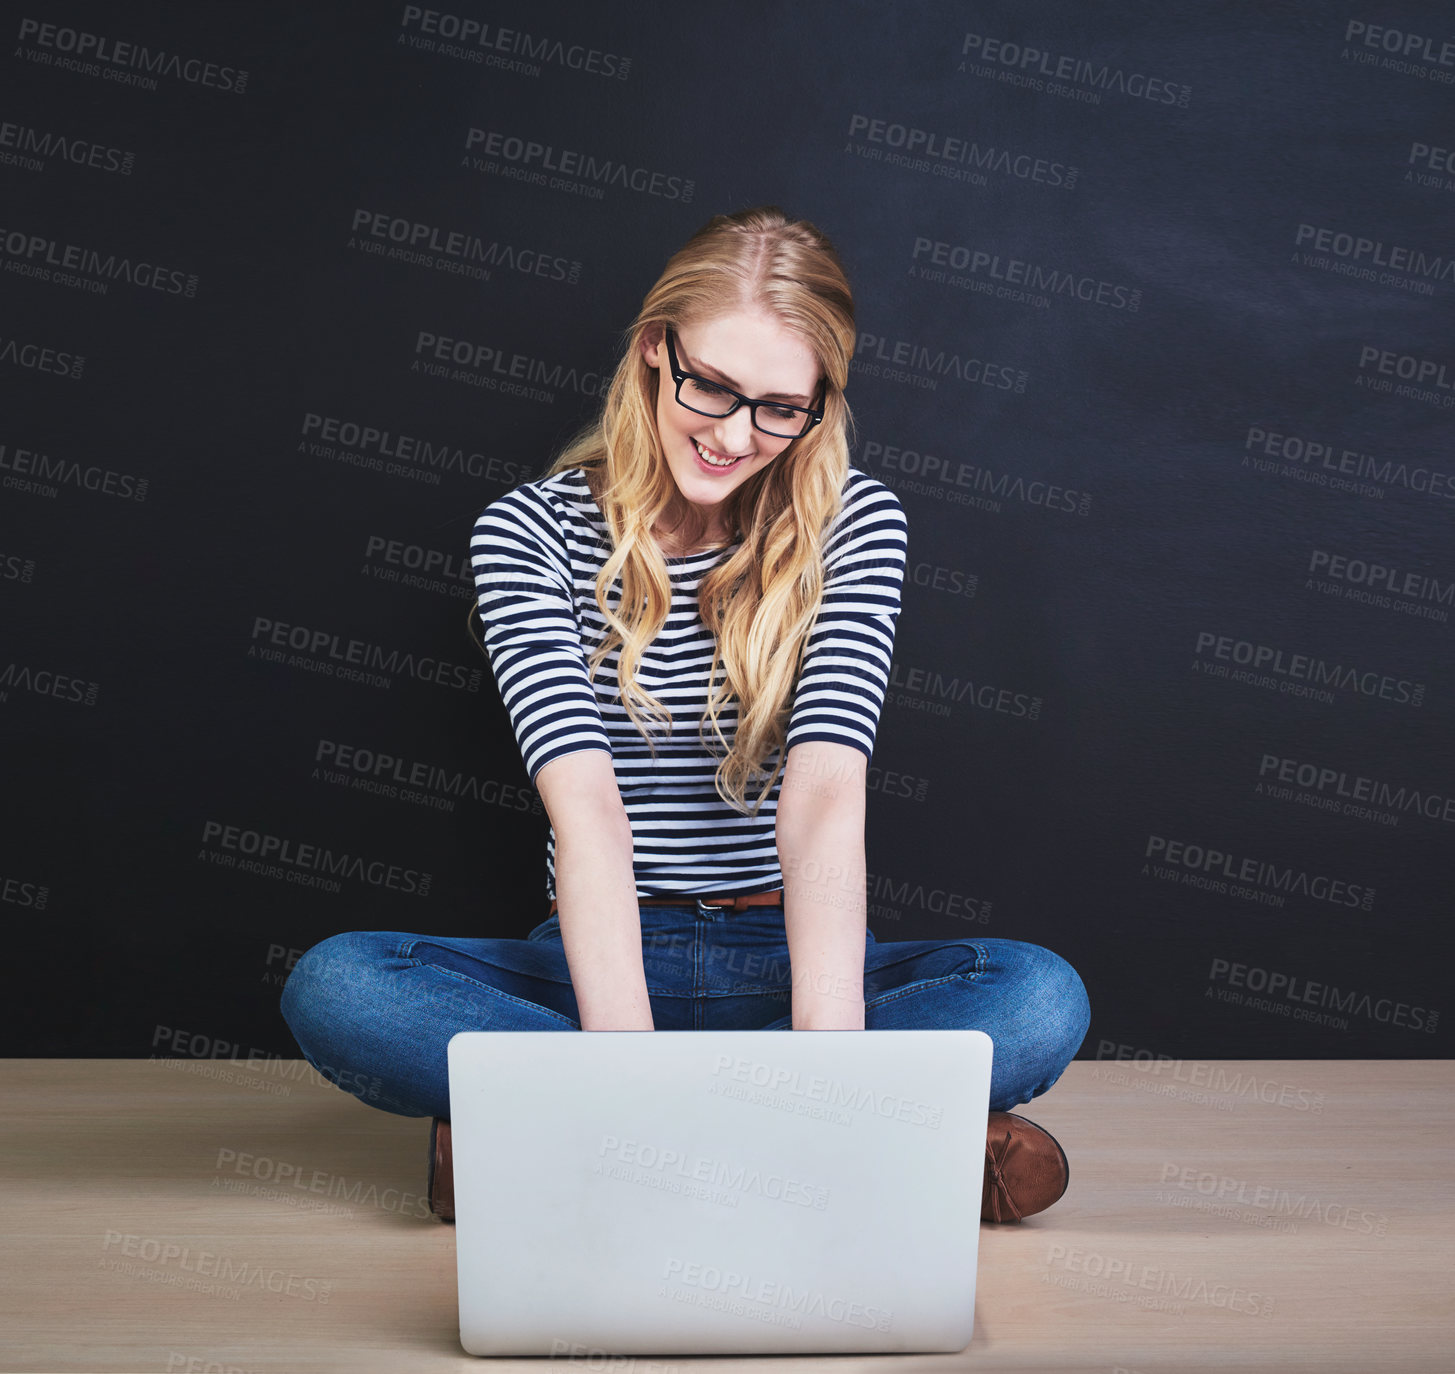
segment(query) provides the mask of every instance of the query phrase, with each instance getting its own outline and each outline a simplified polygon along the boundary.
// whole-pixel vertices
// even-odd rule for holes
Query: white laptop
[[[681,1355],[960,1351],[971,1341],[992,1050],[989,1035],[972,1030],[815,1031],[464,1031],[448,1045],[461,1344],[470,1354],[500,1356]]]

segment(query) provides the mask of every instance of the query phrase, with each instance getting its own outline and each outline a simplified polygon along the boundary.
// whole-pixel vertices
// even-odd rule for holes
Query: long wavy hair
[[[625,347],[598,417],[567,444],[542,475],[580,467],[611,533],[613,550],[595,581],[595,600],[609,629],[589,660],[590,676],[619,643],[618,678],[622,705],[656,758],[650,717],[671,727],[671,711],[636,681],[635,671],[670,614],[672,591],[667,564],[649,531],[679,504],[655,419],[660,374],[641,355],[643,334],[693,325],[744,309],[761,309],[801,336],[815,354],[824,384],[823,420],[723,498],[725,526],[744,536],[738,551],[703,577],[697,606],[716,643],[708,681],[716,684],[697,727],[703,748],[720,759],[715,775],[716,792],[735,810],[755,816],[785,767],[781,755],[769,774],[766,762],[784,745],[803,653],[822,604],[824,537],[839,512],[847,473],[852,416],[843,394],[856,339],[852,293],[839,256],[823,233],[806,220],[791,220],[775,205],[714,216],[671,257],[625,335]],[[730,740],[719,720],[729,701],[736,701],[738,721]],[[618,575],[623,586],[616,606],[608,604],[607,593]],[[761,781],[755,802],[748,804],[748,789]]]

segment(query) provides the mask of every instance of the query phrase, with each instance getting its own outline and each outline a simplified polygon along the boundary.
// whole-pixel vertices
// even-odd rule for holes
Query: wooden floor
[[[1224,1370],[1359,1374],[1446,1374],[1455,1369],[1455,1184],[1455,1072],[1450,1061],[1180,1063],[1151,1065],[1075,1062],[1052,1091],[1021,1111],[1059,1137],[1072,1164],[1071,1188],[1058,1205],[1018,1225],[981,1227],[975,1340],[957,1355],[808,1357],[793,1365],[838,1370],[1092,1371],[1131,1374]],[[0,1370],[256,1374],[260,1371],[427,1371],[480,1369],[457,1345],[453,1229],[429,1217],[422,1200],[428,1121],[388,1116],[323,1083],[299,1060],[257,1068],[186,1061],[0,1060]],[[563,1363],[610,1374],[665,1374],[707,1361],[651,1359],[613,1362],[584,1353]],[[779,1360],[761,1356],[712,1362],[766,1371]],[[539,1370],[538,1361],[490,1361]]]

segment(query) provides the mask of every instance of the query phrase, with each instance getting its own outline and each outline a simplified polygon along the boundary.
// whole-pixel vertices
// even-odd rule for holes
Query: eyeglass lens
[[[708,416],[723,416],[734,410],[739,404],[736,396],[704,379],[688,374],[678,386],[678,401],[694,411]],[[803,433],[811,417],[804,412],[763,402],[753,403],[754,422],[758,428],[777,437],[796,437]]]

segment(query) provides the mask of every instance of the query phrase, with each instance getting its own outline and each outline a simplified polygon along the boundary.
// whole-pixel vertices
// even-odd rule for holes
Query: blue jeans
[[[395,932],[350,932],[324,939],[299,958],[283,990],[281,1010],[306,1059],[323,1077],[372,1106],[400,1115],[449,1117],[446,1044],[460,1030],[579,1031],[578,1012],[556,914],[520,938],[437,937]],[[1090,1025],[1089,999],[1077,973],[1063,958],[1037,945],[1009,939],[961,938],[882,942],[866,933],[864,990],[866,1030],[966,1028],[986,1031],[994,1045],[990,1108],[1001,1111],[1029,1101],[1052,1087],[1078,1050]],[[644,970],[655,1028],[662,1030],[791,1030],[791,972],[781,903],[728,912],[685,899],[685,905],[640,905]]]

